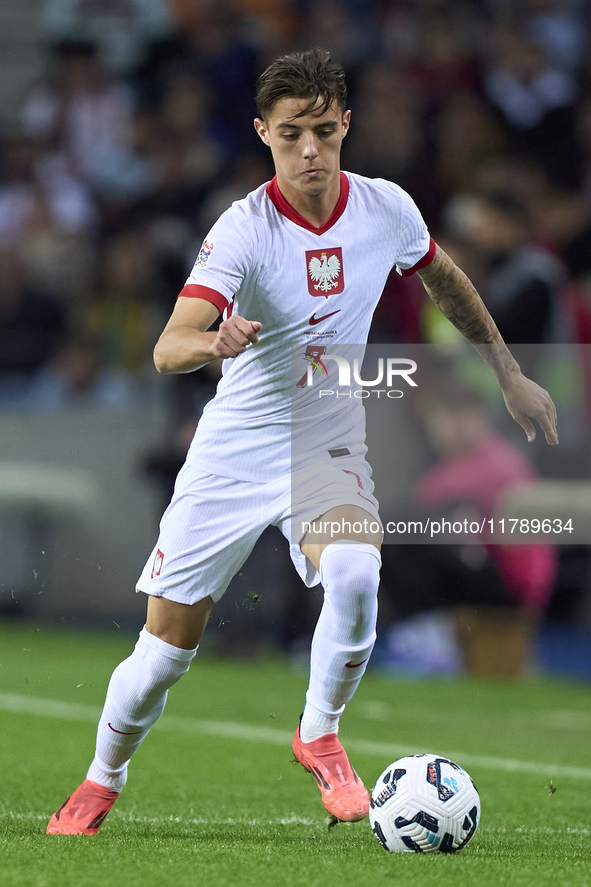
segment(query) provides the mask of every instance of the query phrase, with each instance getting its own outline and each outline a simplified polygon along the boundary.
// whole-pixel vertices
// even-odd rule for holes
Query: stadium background
[[[494,240],[515,223],[516,238],[537,246],[538,261],[546,270],[543,317],[534,329],[511,298],[500,306],[509,341],[589,343],[591,334],[591,83],[588,3],[570,0],[465,0],[310,2],[290,0],[76,2],[72,0],[4,0],[0,12],[0,527],[0,607],[3,618],[30,618],[71,625],[140,628],[144,605],[131,590],[156,534],[157,524],[196,418],[215,388],[216,368],[177,378],[159,378],[151,363],[151,351],[211,222],[232,202],[272,175],[269,157],[252,130],[255,76],[278,54],[313,45],[325,46],[346,69],[355,121],[344,147],[343,168],[396,181],[413,195],[432,231],[486,293],[492,288]],[[318,589],[305,602],[280,537],[269,531],[217,612],[208,643],[221,652],[251,653],[280,646],[297,658],[305,648],[319,599]],[[539,658],[545,668],[590,677],[591,598],[588,548],[574,546],[560,552],[560,571],[540,639]],[[392,277],[374,323],[372,341],[431,342],[440,335],[425,307],[421,284]],[[588,476],[587,418],[581,409],[576,430],[565,429],[560,452],[549,460],[542,441],[532,451],[537,467],[555,477],[569,477],[575,456],[581,477]],[[474,219],[494,210],[485,236]],[[395,593],[394,580],[385,570],[384,585]]]

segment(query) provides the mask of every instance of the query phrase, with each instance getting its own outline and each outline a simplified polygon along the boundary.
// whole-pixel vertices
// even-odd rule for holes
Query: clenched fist
[[[261,323],[257,321],[250,321],[238,315],[232,315],[229,319],[222,322],[219,327],[213,346],[213,350],[216,357],[225,358],[233,358],[244,352],[249,344],[256,344],[258,340],[258,334],[262,327]]]

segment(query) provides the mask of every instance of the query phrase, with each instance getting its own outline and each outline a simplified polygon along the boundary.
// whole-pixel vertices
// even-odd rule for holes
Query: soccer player
[[[533,440],[536,419],[550,444],[557,443],[555,407],[547,392],[522,375],[473,285],[433,241],[413,200],[395,184],[340,171],[340,151],[350,123],[343,70],[321,49],[280,57],[258,79],[255,130],[271,152],[277,175],[224,213],[210,231],[153,354],[160,373],[189,373],[216,358],[226,359],[215,398],[206,407],[161,524],[159,538],[136,587],[148,595],[147,620],[132,654],[113,671],[99,725],[95,756],[84,781],[53,815],[46,831],[51,834],[95,834],[126,783],[129,760],[163,710],[169,689],[189,669],[213,606],[248,556],[266,525],[277,525],[287,537],[294,565],[308,586],[323,582],[324,602],[312,642],[309,685],[304,710],[293,740],[294,757],[316,778],[326,808],[337,820],[356,821],[368,814],[369,796],[338,739],[338,721],[365,671],[375,640],[381,531],[358,410],[340,405],[309,431],[305,450],[313,467],[304,484],[305,495],[291,496],[292,478],[308,466],[291,462],[291,401],[302,392],[292,380],[290,352],[299,347],[305,368],[340,343],[365,343],[373,313],[391,269],[419,274],[431,299],[481,353],[497,379],[509,411]],[[318,517],[343,527],[329,541],[312,527],[303,536],[292,529]],[[225,318],[216,332],[208,330],[221,313]]]

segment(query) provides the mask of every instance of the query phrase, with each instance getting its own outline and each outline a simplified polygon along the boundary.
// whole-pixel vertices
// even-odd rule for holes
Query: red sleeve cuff
[[[179,297],[198,298],[202,299],[211,303],[222,313],[228,306],[231,302],[227,298],[217,291],[211,288],[195,284],[186,284],[179,294]]]
[[[415,265],[407,269],[400,269],[401,275],[405,277],[410,276],[419,270],[430,264],[434,260],[437,245],[433,238],[431,237],[428,251]]]

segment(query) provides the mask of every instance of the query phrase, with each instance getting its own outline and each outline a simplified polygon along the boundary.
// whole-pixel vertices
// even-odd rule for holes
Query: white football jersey
[[[416,205],[405,191],[388,181],[341,173],[341,194],[334,212],[322,228],[314,228],[289,205],[273,179],[227,209],[208,233],[181,296],[204,298],[214,303],[227,318],[231,312],[262,324],[258,342],[236,358],[225,360],[216,396],[205,408],[187,458],[209,473],[254,482],[263,482],[290,471],[294,457],[316,458],[332,448],[346,447],[352,454],[365,454],[365,419],[362,401],[341,399],[322,406],[313,425],[292,449],[293,412],[311,390],[302,384],[311,363],[336,346],[366,344],[372,317],[391,269],[396,266],[401,274],[410,273],[432,261],[435,247]],[[325,378],[322,387],[331,387]]]

